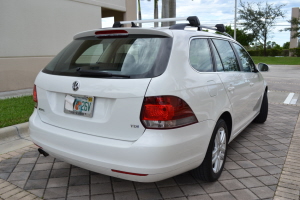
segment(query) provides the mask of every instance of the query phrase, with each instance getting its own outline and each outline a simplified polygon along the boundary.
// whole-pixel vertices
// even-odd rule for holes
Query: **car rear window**
[[[172,38],[160,36],[144,35],[130,35],[125,38],[104,38],[88,37],[77,39],[72,42],[53,59],[43,70],[44,73],[68,76],[81,76],[99,78],[150,78],[158,76],[164,72],[168,62],[172,43]],[[107,76],[107,74],[112,74],[112,76]]]

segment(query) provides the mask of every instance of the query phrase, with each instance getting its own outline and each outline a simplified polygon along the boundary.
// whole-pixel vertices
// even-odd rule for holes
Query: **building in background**
[[[290,48],[297,48],[298,46],[298,38],[292,38],[292,37],[295,33],[295,31],[291,31],[290,44]],[[300,18],[300,8],[298,7],[294,7],[296,8],[292,8],[292,14],[291,18]]]
[[[105,17],[114,17],[115,21],[130,20],[135,20],[137,16],[136,0],[40,0],[28,0],[24,1],[16,0],[0,0],[0,92],[23,89],[32,88],[36,76],[40,70],[44,68],[49,61],[70,42],[76,33],[92,29],[101,28],[101,19]]]

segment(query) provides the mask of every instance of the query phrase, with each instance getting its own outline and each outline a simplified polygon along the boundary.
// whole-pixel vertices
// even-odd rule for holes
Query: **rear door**
[[[99,38],[94,36],[81,38],[74,40],[71,44],[49,63],[49,64],[38,76],[35,83],[37,87],[38,99],[38,112],[40,117],[43,122],[62,128],[86,134],[115,139],[131,141],[137,140],[144,133],[144,128],[140,121],[140,114],[141,108],[145,94],[152,77],[157,76],[164,72],[168,61],[172,39],[168,37],[156,35],[131,35],[129,34],[125,37],[116,37],[106,34],[105,37]]]
[[[257,71],[253,62],[246,50],[241,46],[235,43],[232,43],[235,49],[239,59],[242,71],[245,77],[245,82],[248,84],[249,94],[248,96],[250,100],[248,105],[250,109],[251,115],[249,116],[254,117],[259,111],[260,107],[260,103],[262,99],[262,96],[264,88],[263,85],[264,85],[263,80],[261,76]]]
[[[223,69],[218,65],[216,70],[221,73],[218,73],[221,80],[223,84],[231,103],[233,112],[233,133],[235,133],[245,126],[249,120],[249,115],[251,114],[251,110],[248,105],[251,100],[249,97],[249,83],[246,82],[245,74],[240,70],[239,64],[234,52],[229,42],[225,40],[217,39],[212,39],[213,43],[213,48],[215,48],[216,56],[222,63]]]

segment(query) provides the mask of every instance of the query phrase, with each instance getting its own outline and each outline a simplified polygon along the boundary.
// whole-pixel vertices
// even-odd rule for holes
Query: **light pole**
[[[235,0],[235,11],[234,24],[234,38],[236,41],[236,22],[237,8],[237,0]]]

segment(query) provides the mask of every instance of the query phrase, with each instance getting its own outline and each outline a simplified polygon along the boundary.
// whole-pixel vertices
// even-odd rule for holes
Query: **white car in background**
[[[34,99],[36,107],[30,119],[30,131],[33,142],[40,147],[40,153],[54,157],[80,167],[106,175],[139,182],[152,182],[162,180],[190,170],[194,176],[207,181],[216,181],[220,176],[226,159],[227,145],[246,127],[253,121],[261,123],[266,121],[268,112],[267,85],[248,53],[238,42],[227,36],[223,25],[218,24],[213,29],[223,34],[204,32],[197,17],[187,17],[189,23],[160,28],[139,28],[132,22],[116,22],[112,28],[92,30],[75,35],[74,40],[51,61],[37,76],[34,87]],[[269,66],[260,63],[258,68],[267,71]],[[122,24],[131,23],[133,27],[123,28]],[[195,27],[195,30],[185,30],[186,26]]]

